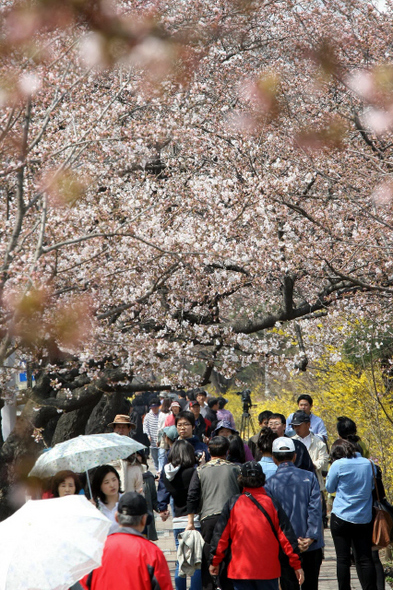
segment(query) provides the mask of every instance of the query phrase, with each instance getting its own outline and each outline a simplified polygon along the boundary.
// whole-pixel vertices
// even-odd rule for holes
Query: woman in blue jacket
[[[352,545],[360,583],[363,590],[376,590],[376,581],[375,570],[372,558],[372,503],[373,475],[370,461],[362,457],[353,444],[343,439],[339,439],[332,444],[331,455],[332,464],[326,480],[326,488],[329,493],[336,493],[332,510],[330,528],[335,547],[337,559],[337,575],[339,590],[350,590],[350,550]]]

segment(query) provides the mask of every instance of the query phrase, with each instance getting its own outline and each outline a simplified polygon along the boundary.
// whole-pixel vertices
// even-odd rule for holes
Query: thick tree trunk
[[[120,388],[117,384],[130,377],[117,368],[109,367],[104,369],[98,379],[90,382],[86,375],[79,375],[78,371],[72,370],[68,373],[61,373],[61,378],[64,382],[59,390],[53,389],[51,385],[53,376],[43,373],[37,379],[35,387],[26,391],[27,401],[13,431],[0,449],[0,520],[7,518],[25,501],[27,476],[43,449],[82,434],[98,433],[107,431],[107,425],[117,413],[129,413],[130,404],[126,397],[133,396],[132,392]]]
[[[133,394],[115,392],[110,394],[104,394],[101,399],[96,405],[92,411],[86,425],[85,433],[90,434],[108,431],[108,424],[113,421],[116,414],[129,414],[131,403],[126,399],[127,395],[131,397]]]

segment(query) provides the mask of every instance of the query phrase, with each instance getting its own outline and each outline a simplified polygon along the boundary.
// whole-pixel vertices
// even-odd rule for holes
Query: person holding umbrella
[[[53,497],[63,497],[69,495],[79,494],[82,486],[81,485],[78,475],[72,471],[68,470],[59,471],[52,479],[52,491]]]
[[[92,487],[93,499],[97,507],[112,523],[111,529],[109,531],[110,535],[117,527],[115,516],[118,507],[118,503],[122,495],[120,491],[120,479],[119,474],[113,466],[109,465],[102,465],[95,471],[92,482]]]
[[[101,465],[108,465],[111,461],[115,461],[129,456],[137,451],[146,448],[140,443],[127,436],[121,436],[116,433],[81,435],[58,444],[40,455],[28,476],[33,477],[43,478],[52,476],[62,470],[70,470],[76,473],[81,473],[86,472],[88,488],[89,488],[89,499],[93,496],[87,471]]]

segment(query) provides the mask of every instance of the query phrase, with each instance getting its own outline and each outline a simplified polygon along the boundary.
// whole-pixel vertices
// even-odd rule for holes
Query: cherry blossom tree
[[[382,329],[389,321],[392,297],[392,222],[391,143],[393,70],[390,64],[390,2],[382,13],[371,3],[355,0],[250,2],[239,0],[93,3],[53,2],[11,3],[4,8],[0,96],[1,108],[1,332],[0,355],[4,396],[19,359],[27,360],[36,378],[34,387],[27,388],[25,414],[29,430],[42,427],[48,445],[58,425],[69,420],[69,436],[85,431],[89,418],[104,398],[116,400],[140,387],[134,377],[141,377],[149,388],[208,384],[213,368],[226,377],[233,377],[240,368],[272,357],[277,364],[286,360],[285,345],[277,327],[284,322],[300,346],[298,357],[289,361],[301,369],[329,343],[335,344],[348,334],[336,330],[338,316],[378,317]]]

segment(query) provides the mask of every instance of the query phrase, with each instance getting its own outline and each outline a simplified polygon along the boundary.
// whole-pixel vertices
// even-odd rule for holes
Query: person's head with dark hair
[[[267,427],[263,427],[259,436],[257,445],[263,456],[272,456],[272,449],[273,441],[279,437],[272,429]]]
[[[195,399],[195,395],[194,391],[196,391],[192,389],[187,391],[186,392],[186,399],[189,401],[194,401]]]
[[[136,459],[141,465],[145,465],[148,469],[148,464],[146,455],[142,450],[135,452],[136,458]]]
[[[227,460],[233,463],[237,463],[241,464],[245,463],[246,460],[244,446],[243,442],[241,438],[238,434],[234,434],[228,437],[229,443],[229,448],[227,456]]]
[[[195,393],[195,398],[199,403],[202,408],[203,408],[205,403],[207,399],[207,392],[201,388],[196,388]]]
[[[272,448],[272,452],[273,458],[276,464],[279,464],[285,462],[294,462],[296,456],[295,447],[294,443],[292,439],[288,437],[278,437],[273,441]]]
[[[283,437],[285,433],[286,425],[286,419],[284,415],[279,413],[273,413],[270,417],[268,423],[268,427],[272,429],[278,436],[279,437]]]
[[[182,411],[178,413],[175,419],[175,424],[179,434],[179,439],[185,439],[193,437],[193,430],[195,426],[195,417],[193,413],[189,411]]]
[[[250,461],[245,463],[241,467],[241,473],[238,478],[238,482],[240,487],[247,488],[255,488],[262,487],[265,483],[265,475],[260,464],[254,461]]]
[[[214,398],[210,398],[207,403],[208,403],[208,407],[214,411],[216,411],[219,409],[219,405],[218,398],[212,397]]]
[[[258,422],[261,428],[268,426],[268,421],[272,414],[272,412],[268,410],[264,410],[266,411],[262,411],[258,416]]]
[[[227,437],[221,436],[215,436],[211,438],[208,444],[208,449],[210,454],[212,458],[226,458],[227,453],[229,449],[229,441]]]
[[[103,465],[98,467],[93,476],[92,485],[92,492],[94,500],[100,499],[104,504],[108,503],[109,499],[114,498],[119,496],[120,488],[120,476],[116,469],[110,465]]]
[[[78,475],[72,471],[68,470],[62,470],[55,474],[52,479],[52,483],[51,487],[54,497],[62,497],[68,495],[80,494],[79,493],[81,489],[81,484]]]
[[[194,447],[188,442],[186,440],[178,439],[173,444],[170,450],[168,457],[168,463],[171,463],[175,467],[179,466],[183,468],[191,467],[195,465],[196,461]]]
[[[311,396],[307,394],[303,394],[298,397],[297,401],[298,409],[303,411],[307,414],[310,414],[313,403],[313,400]]]
[[[191,400],[189,406],[189,411],[191,411],[194,415],[196,421],[197,421],[200,415],[200,406],[199,402],[195,400]]]
[[[337,418],[337,431],[340,438],[343,439],[348,440],[353,443],[357,443],[360,439],[357,435],[357,430],[356,423],[351,419],[347,417],[343,416]]]
[[[217,398],[218,402],[218,406],[219,410],[222,410],[225,406],[227,404],[227,400],[223,397],[221,396]]]
[[[331,462],[344,458],[354,458],[358,452],[356,445],[347,440],[340,438],[333,443],[331,448],[330,455]]]
[[[186,392],[183,390],[179,390],[176,392],[178,396],[179,397],[183,399],[186,399]]]
[[[152,413],[157,414],[159,413],[160,409],[161,402],[160,402],[159,398],[154,398],[150,400],[149,405],[149,409],[150,409]]]
[[[167,414],[170,412],[172,400],[169,398],[163,398],[162,401],[160,409],[161,412]]]

